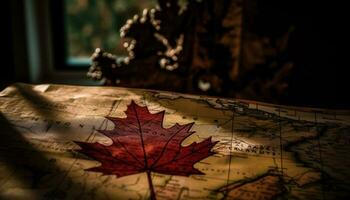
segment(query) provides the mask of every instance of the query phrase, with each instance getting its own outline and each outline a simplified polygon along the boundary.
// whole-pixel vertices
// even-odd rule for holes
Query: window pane
[[[65,0],[66,17],[67,43],[68,64],[85,64],[89,62],[89,58],[95,48],[100,47],[112,53],[119,55],[125,55],[126,52],[122,45],[121,39],[119,33],[120,28],[123,26],[127,19],[136,14],[140,14],[144,8],[148,8],[155,7],[157,0]]]

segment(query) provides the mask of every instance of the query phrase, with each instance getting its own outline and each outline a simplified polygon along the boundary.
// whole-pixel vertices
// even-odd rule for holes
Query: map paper
[[[126,118],[127,106],[134,102],[138,105],[148,108],[149,112],[154,114],[164,111],[163,128],[169,128],[177,124],[182,125],[194,123],[190,130],[194,132],[180,144],[185,147],[195,142],[199,143],[210,137],[216,144],[211,150],[213,154],[194,164],[194,168],[203,173],[184,176],[150,172],[156,199],[222,200],[279,199],[348,199],[350,195],[350,111],[328,110],[282,106],[250,101],[199,96],[167,92],[111,87],[91,87],[56,85],[31,85],[18,83],[4,89],[0,94],[0,199],[122,199],[145,200],[150,198],[150,191],[146,173],[139,173],[121,177],[85,170],[90,168],[99,167],[101,163],[79,152],[80,147],[75,142],[92,143],[96,142],[108,146],[113,142],[98,130],[112,130],[119,124],[115,124],[107,118]]]

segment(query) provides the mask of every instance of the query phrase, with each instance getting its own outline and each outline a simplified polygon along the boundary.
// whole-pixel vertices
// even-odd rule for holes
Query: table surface
[[[279,198],[296,199],[343,199],[350,196],[350,133],[350,112],[281,106],[243,100],[225,99],[167,92],[109,87],[89,87],[58,85],[31,85],[18,83],[8,87],[0,93],[0,199],[45,199],[147,199],[151,198],[162,199],[275,199]]]

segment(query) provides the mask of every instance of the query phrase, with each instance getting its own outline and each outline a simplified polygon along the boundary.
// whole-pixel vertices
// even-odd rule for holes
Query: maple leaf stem
[[[147,173],[147,177],[150,191],[150,200],[156,200],[155,192],[154,189],[152,180],[151,176],[151,172],[152,171],[148,170],[145,172]]]

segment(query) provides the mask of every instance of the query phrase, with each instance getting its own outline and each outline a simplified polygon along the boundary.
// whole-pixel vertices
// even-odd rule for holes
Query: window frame
[[[85,62],[75,63],[73,64],[68,62],[69,57],[68,52],[68,42],[67,33],[68,33],[66,25],[66,16],[65,1],[64,0],[60,1],[50,1],[49,4],[50,22],[51,20],[52,45],[54,68],[56,69],[63,70],[86,71],[90,67],[90,63]],[[93,52],[93,49],[90,50]]]
[[[59,52],[59,48],[64,47],[64,43],[54,37],[65,37],[59,34],[64,34],[64,27],[55,26],[53,19],[56,19],[52,16],[56,14],[57,18],[63,15],[63,7],[59,7],[55,8],[54,6],[59,6],[59,4],[53,4],[62,1],[45,0],[41,1],[37,0],[26,0],[23,4],[23,19],[24,29],[23,33],[24,39],[24,44],[20,47],[26,50],[26,58],[28,58],[26,70],[28,70],[29,83],[40,84],[44,83],[57,84],[93,85],[92,86],[102,85],[104,82],[98,82],[87,78],[86,73],[88,69],[86,68],[70,67],[66,67],[64,57]],[[51,14],[51,12],[54,7],[55,12]],[[59,43],[58,47],[54,46]],[[61,22],[64,23],[63,18]],[[55,34],[52,32],[57,31]],[[57,51],[58,55],[55,55]]]

